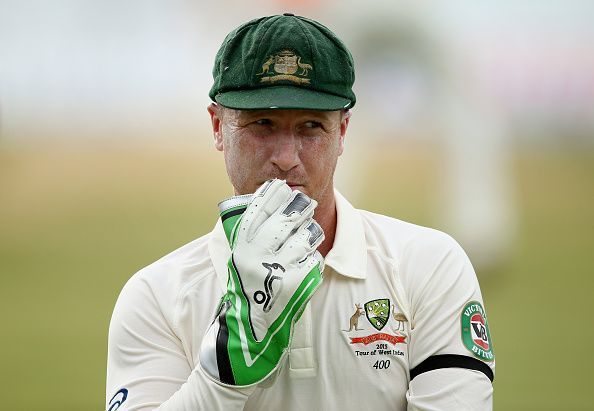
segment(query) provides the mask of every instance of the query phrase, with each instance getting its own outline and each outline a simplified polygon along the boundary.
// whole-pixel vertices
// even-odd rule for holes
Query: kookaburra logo
[[[254,293],[254,301],[258,304],[264,304],[263,309],[264,313],[270,311],[282,286],[282,277],[273,274],[273,270],[278,273],[279,269],[283,274],[285,271],[284,267],[277,263],[261,263],[268,271],[268,272],[264,281],[264,291],[259,290]],[[279,280],[279,284],[275,286],[276,288],[276,292],[274,291],[273,286],[274,280]]]

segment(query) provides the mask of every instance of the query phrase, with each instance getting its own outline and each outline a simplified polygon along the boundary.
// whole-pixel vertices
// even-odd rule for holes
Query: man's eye
[[[256,124],[261,125],[270,125],[271,123],[272,122],[268,119],[259,119],[255,121]]]
[[[322,124],[320,122],[316,121],[309,121],[305,123],[305,126],[308,128],[318,128],[322,126]]]

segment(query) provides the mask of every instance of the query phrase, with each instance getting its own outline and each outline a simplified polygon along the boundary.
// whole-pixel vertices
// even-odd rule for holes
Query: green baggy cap
[[[316,21],[287,13],[286,14],[259,18],[244,24],[227,35],[216,56],[213,71],[214,83],[209,94],[212,100],[226,107],[245,110],[254,109],[305,109],[331,111],[352,108],[357,100],[352,90],[355,76],[353,57],[341,40],[330,30]]]

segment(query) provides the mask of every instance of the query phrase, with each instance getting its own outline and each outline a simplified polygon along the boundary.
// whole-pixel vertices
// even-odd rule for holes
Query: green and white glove
[[[324,238],[323,229],[312,219],[317,202],[299,191],[292,191],[284,181],[275,179],[265,183],[253,195],[237,196],[221,202],[219,206],[222,223],[233,253],[228,262],[228,274],[227,293],[223,296],[217,315],[208,330],[201,345],[200,362],[202,369],[217,382],[232,386],[249,386],[263,381],[281,365],[290,345],[294,326],[306,305],[322,282],[323,258],[316,250]]]

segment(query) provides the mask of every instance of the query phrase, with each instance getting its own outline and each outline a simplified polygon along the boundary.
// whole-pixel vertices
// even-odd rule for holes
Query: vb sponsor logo
[[[489,350],[489,341],[487,335],[487,330],[485,325],[485,321],[481,314],[474,314],[470,320],[472,336],[474,343],[479,346],[484,350]]]
[[[461,314],[461,330],[463,345],[476,357],[485,361],[493,361],[494,357],[489,329],[486,314],[480,302],[476,301],[469,301],[464,307]]]

